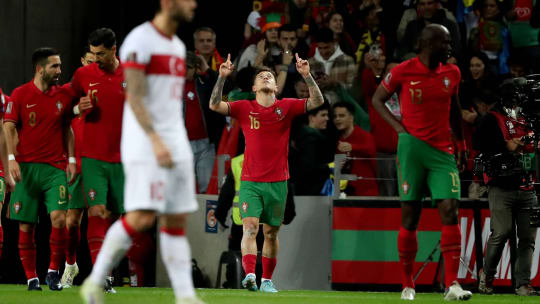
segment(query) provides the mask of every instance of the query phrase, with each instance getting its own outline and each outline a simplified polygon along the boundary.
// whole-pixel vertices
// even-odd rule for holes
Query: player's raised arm
[[[324,103],[324,99],[322,94],[317,84],[314,79],[310,73],[310,67],[308,61],[300,58],[297,52],[296,55],[296,69],[304,79],[308,87],[309,91],[309,98],[307,102],[307,110],[311,110],[320,106]]]
[[[228,54],[226,62],[222,63],[219,69],[219,76],[213,89],[212,94],[210,99],[209,108],[212,110],[224,115],[229,115],[229,107],[227,103],[222,100],[222,95],[223,87],[225,83],[227,77],[231,74],[234,69],[234,65],[232,63],[230,59],[230,54]]]
[[[171,168],[174,164],[170,152],[154,129],[152,120],[143,102],[143,98],[147,96],[148,92],[146,75],[144,71],[136,68],[125,68],[124,74],[127,86],[126,98],[138,122],[141,126],[152,142],[153,150],[159,165],[163,167]]]

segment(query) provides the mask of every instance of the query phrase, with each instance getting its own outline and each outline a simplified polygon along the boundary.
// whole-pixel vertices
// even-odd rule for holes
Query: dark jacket
[[[215,149],[217,150],[219,143],[225,124],[225,116],[213,111],[209,107],[209,103],[213,88],[218,78],[218,72],[208,69],[204,75],[197,75],[195,79],[196,87],[196,91],[203,115],[206,129],[209,139],[209,141],[215,145]],[[185,105],[183,109],[184,113],[184,118],[186,113]]]

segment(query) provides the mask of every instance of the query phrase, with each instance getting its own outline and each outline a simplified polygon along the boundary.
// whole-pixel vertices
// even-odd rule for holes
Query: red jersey
[[[121,162],[120,155],[120,145],[122,121],[125,98],[124,90],[125,86],[122,63],[121,63],[114,73],[109,73],[99,68],[97,62],[80,68],[75,73],[72,80],[72,87],[77,97],[84,96],[90,91],[93,102],[93,108],[83,114],[84,120],[84,139],[82,143],[82,157],[86,157],[108,162],[117,163]]]
[[[203,139],[208,137],[205,124],[202,110],[196,90],[196,84],[194,80],[186,80],[184,87],[184,97],[185,117],[185,121],[186,129],[188,134],[188,138],[190,141]]]
[[[81,115],[76,116],[71,122],[71,127],[73,131],[75,140],[74,145],[75,152],[76,162],[77,173],[81,173],[81,161],[83,141],[84,119]]]
[[[57,86],[50,87],[48,91],[44,92],[37,88],[32,80],[14,90],[11,96],[11,100],[6,104],[5,116],[4,120],[15,123],[17,128],[19,141],[17,145],[16,161],[21,162],[46,163],[63,170],[66,168],[66,162],[67,154],[65,149],[63,132],[66,125],[68,125],[72,109],[72,96],[69,91]]]
[[[245,157],[243,165],[241,180],[257,182],[273,182],[284,181],[289,178],[288,161],[289,138],[291,125],[293,118],[301,114],[305,113],[307,100],[285,98],[280,100],[276,100],[271,106],[267,107],[262,106],[255,100],[241,100],[228,103],[230,110],[229,115],[239,121],[242,130],[245,138]]]
[[[441,65],[432,71],[420,61],[418,56],[402,63],[391,70],[382,82],[383,87],[391,93],[400,90],[399,96],[402,119],[402,123],[408,133],[426,142],[439,150],[452,154],[453,152],[452,134],[450,126],[450,109],[452,96],[457,95],[461,76],[458,66],[450,64]]]
[[[346,138],[340,136],[339,141],[350,143],[353,150],[347,154],[348,156],[358,158],[372,158],[369,160],[352,159],[351,173],[363,178],[369,178],[348,182],[354,189],[353,196],[379,196],[379,191],[377,182],[375,179],[377,176],[376,159],[375,161],[376,153],[375,141],[372,134],[355,125],[352,133]],[[341,153],[343,152],[336,151],[336,153]]]
[[[0,119],[4,119],[5,104],[10,101],[9,96],[5,95],[4,94],[1,88],[0,89],[0,98],[1,104],[0,115]],[[0,177],[4,178],[4,169],[3,164],[0,160]]]

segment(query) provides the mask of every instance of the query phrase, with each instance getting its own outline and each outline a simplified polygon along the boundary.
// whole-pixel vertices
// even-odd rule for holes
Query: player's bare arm
[[[126,68],[124,72],[127,87],[126,98],[138,122],[151,141],[153,146],[153,150],[159,165],[163,167],[172,168],[174,165],[169,149],[166,147],[161,138],[154,130],[152,120],[144,104],[143,99],[148,93],[146,76],[143,70],[131,68]]]
[[[311,110],[320,106],[324,103],[324,99],[319,87],[310,73],[310,67],[308,61],[300,58],[297,52],[296,55],[296,69],[304,79],[308,87],[310,96],[307,102],[307,110]]]
[[[7,120],[4,124],[4,131],[5,131],[7,146],[6,144],[8,155],[10,156],[8,161],[9,165],[9,173],[15,182],[20,182],[21,180],[20,168],[17,162],[14,158],[17,142],[17,138],[18,136],[15,123]]]
[[[462,120],[461,109],[459,98],[457,95],[453,95],[451,100],[450,111],[450,125],[455,139],[459,142],[464,140]],[[462,171],[466,168],[464,168],[466,161],[467,156],[466,151],[458,151],[457,156],[457,165],[459,170]]]
[[[4,168],[4,172],[6,172],[9,174],[5,174],[5,182],[6,180],[7,191],[13,191],[15,186],[15,183],[9,173],[9,164],[8,157],[7,142],[4,130],[3,128],[0,128],[0,157]],[[0,124],[3,125],[3,119],[0,119]]]
[[[227,61],[221,64],[219,71],[219,76],[213,89],[212,94],[210,98],[209,108],[212,110],[217,112],[223,115],[229,115],[229,107],[227,103],[222,100],[223,87],[225,83],[227,77],[231,74],[234,69],[234,65],[232,63],[230,59],[230,54],[228,54]]]
[[[397,133],[401,133],[406,132],[405,128],[403,126],[394,116],[388,109],[385,105],[385,103],[392,95],[392,93],[388,92],[386,88],[384,88],[381,84],[377,89],[372,98],[372,103],[375,109],[379,114],[386,122],[392,126]]]
[[[69,185],[75,181],[76,174],[77,175],[76,171],[75,150],[74,145],[75,141],[74,134],[69,124],[65,125],[63,130],[64,140],[66,147],[66,151],[68,151],[69,160],[66,169],[66,173]]]

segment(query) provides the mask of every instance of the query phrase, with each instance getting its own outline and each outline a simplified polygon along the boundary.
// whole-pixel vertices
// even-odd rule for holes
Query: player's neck
[[[419,55],[419,59],[421,63],[425,65],[428,69],[432,71],[436,69],[439,65],[431,62],[431,55],[425,52],[421,52]]]
[[[162,12],[161,12],[156,15],[152,21],[152,22],[156,28],[164,34],[169,37],[171,37],[175,34],[178,27],[178,22],[167,16]]]
[[[275,101],[276,100],[275,93],[268,93],[261,91],[257,91],[256,94],[256,100],[258,104],[264,107],[268,107],[272,105]]]
[[[50,88],[49,84],[48,84],[42,80],[39,76],[35,75],[33,80],[34,84],[40,91],[45,92]]]
[[[342,137],[343,139],[347,138],[353,133],[354,129],[354,125],[352,125],[343,130]]]

